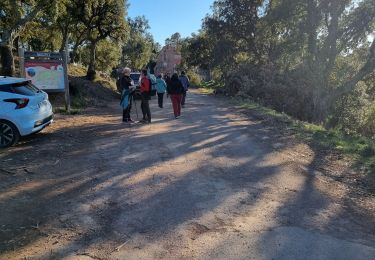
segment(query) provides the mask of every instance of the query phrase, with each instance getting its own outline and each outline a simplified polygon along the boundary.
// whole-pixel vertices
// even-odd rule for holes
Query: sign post
[[[68,76],[67,59],[67,54],[66,50],[62,52],[63,63],[64,75],[65,93],[65,108],[67,113],[69,114],[71,109],[70,100],[70,96],[69,85]]]
[[[24,49],[20,47],[19,49],[18,47],[19,61],[19,65],[20,73],[21,77],[25,78],[25,69],[24,64],[25,60],[24,53]]]

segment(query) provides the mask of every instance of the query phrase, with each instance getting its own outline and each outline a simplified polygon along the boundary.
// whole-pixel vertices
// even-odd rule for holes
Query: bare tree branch
[[[336,94],[336,96],[345,94],[350,92],[355,88],[356,84],[366,76],[375,70],[375,39],[373,39],[371,46],[370,46],[368,58],[366,62],[363,66],[352,79],[347,82],[339,88]]]

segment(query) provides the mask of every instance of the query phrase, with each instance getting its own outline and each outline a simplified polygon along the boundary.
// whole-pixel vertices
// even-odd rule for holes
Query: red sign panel
[[[29,60],[25,60],[25,72],[26,78],[31,80],[34,85],[41,89],[46,90],[57,90],[64,91],[64,71],[62,61],[57,60],[55,61],[47,61]]]

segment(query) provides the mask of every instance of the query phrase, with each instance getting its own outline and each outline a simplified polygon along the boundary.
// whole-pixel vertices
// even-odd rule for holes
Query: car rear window
[[[25,82],[14,83],[10,84],[0,85],[0,91],[5,92],[13,93],[28,96],[33,96],[40,92],[40,90],[36,87],[29,81],[27,81]]]
[[[7,92],[12,93],[14,92],[11,86],[12,85],[0,85],[0,92]]]
[[[131,79],[137,81],[139,80],[140,76],[140,74],[130,74]]]

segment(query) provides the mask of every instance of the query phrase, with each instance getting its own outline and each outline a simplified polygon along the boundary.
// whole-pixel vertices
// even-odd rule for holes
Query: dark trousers
[[[148,94],[142,93],[141,98],[142,96],[141,106],[143,117],[143,119],[149,122],[151,122],[151,113],[149,105],[149,96]]]
[[[125,122],[130,120],[131,118],[130,113],[131,115],[132,101],[132,97],[133,96],[129,95],[129,104],[127,108],[125,109],[123,109],[123,121]]]
[[[185,101],[187,92],[185,89],[182,95],[181,105],[184,106],[185,105]]]
[[[182,95],[180,94],[174,94],[170,95],[171,97],[171,99],[173,107],[175,117],[182,115],[181,114],[181,107]]]
[[[164,93],[157,93],[158,97],[158,104],[160,108],[163,108],[163,101]]]

